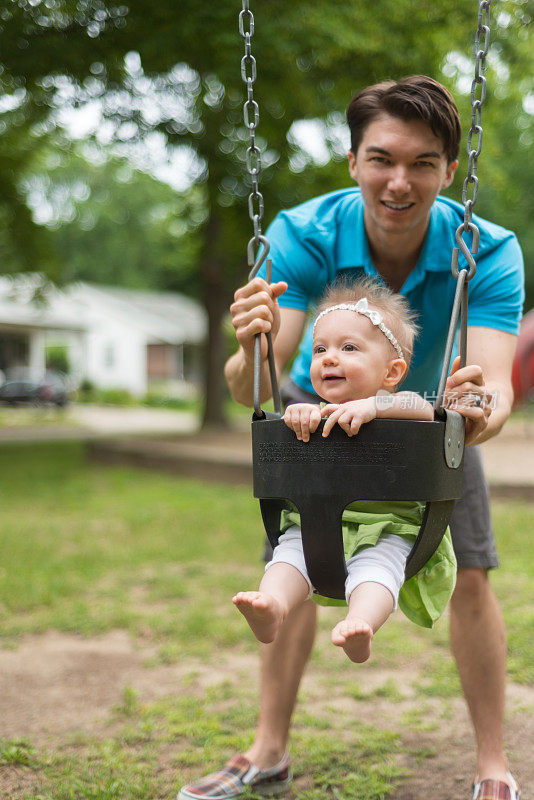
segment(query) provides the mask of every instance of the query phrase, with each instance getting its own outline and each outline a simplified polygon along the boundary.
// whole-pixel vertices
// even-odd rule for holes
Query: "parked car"
[[[12,405],[20,404],[65,406],[69,400],[68,388],[65,376],[59,372],[47,371],[44,375],[38,376],[23,368],[17,368],[6,372],[5,379],[0,388],[0,403]]]

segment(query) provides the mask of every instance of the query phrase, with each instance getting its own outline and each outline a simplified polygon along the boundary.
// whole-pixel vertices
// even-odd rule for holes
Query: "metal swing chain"
[[[464,181],[462,191],[462,201],[464,205],[464,222],[456,229],[455,238],[458,246],[453,249],[451,264],[451,271],[457,283],[450,324],[435,405],[435,411],[440,412],[443,408],[444,393],[459,316],[460,316],[460,339],[459,344],[460,368],[466,365],[468,284],[477,271],[474,256],[478,251],[480,235],[479,229],[472,221],[472,212],[477,201],[479,184],[477,175],[478,159],[481,153],[483,136],[482,121],[482,107],[486,99],[487,88],[485,75],[486,69],[486,59],[490,45],[490,10],[491,0],[479,0],[478,21],[474,47],[475,53],[475,71],[471,89],[471,125],[467,135],[467,152],[468,156],[467,175]],[[458,267],[460,249],[468,263],[467,269]],[[470,250],[463,237],[464,232],[472,232],[472,244]],[[472,198],[468,197],[469,184],[473,184]],[[477,147],[473,148],[473,136],[477,136]],[[477,97],[477,85],[481,85],[480,96]],[[484,43],[481,49],[481,39]]]
[[[259,107],[254,98],[254,86],[257,76],[256,62],[251,49],[251,39],[254,34],[254,17],[249,7],[249,0],[242,0],[242,9],[239,15],[239,32],[245,43],[245,54],[241,60],[241,77],[247,88],[247,97],[243,109],[244,123],[250,134],[250,143],[246,153],[246,167],[251,180],[252,190],[248,198],[249,216],[253,224],[254,235],[249,241],[247,247],[247,259],[250,270],[249,281],[255,277],[263,263],[266,261],[266,279],[269,284],[272,278],[272,261],[267,258],[270,247],[268,240],[262,233],[261,226],[264,214],[264,199],[258,188],[259,177],[261,170],[261,152],[255,142],[255,135],[259,120]],[[261,408],[260,398],[261,394],[261,334],[257,334],[255,338],[254,367],[254,416],[262,419],[265,415]],[[276,414],[281,415],[281,403],[275,365],[271,332],[266,334],[268,349],[268,358],[273,400]],[[261,244],[263,248],[256,259],[255,251]],[[249,28],[245,31],[245,23]]]
[[[261,170],[261,153],[255,142],[255,134],[259,121],[259,107],[254,98],[254,86],[257,76],[256,62],[251,50],[251,39],[254,34],[254,16],[250,10],[248,0],[242,0],[242,10],[239,15],[239,32],[245,43],[245,54],[241,60],[241,77],[247,88],[247,99],[244,104],[243,111],[244,123],[250,134],[250,144],[246,153],[246,166],[251,179],[252,190],[248,199],[249,216],[253,224],[254,234],[254,245],[259,245],[261,241],[261,225],[264,214],[264,202],[263,197],[258,188],[258,181]],[[246,20],[248,24],[248,30],[244,30]],[[250,66],[250,76],[246,71]],[[257,201],[257,209],[253,206]]]
[[[478,195],[478,179],[477,174],[478,158],[481,152],[483,133],[481,122],[482,108],[486,99],[486,57],[488,53],[490,44],[490,30],[489,25],[491,0],[479,0],[478,26],[475,37],[475,73],[471,88],[471,103],[472,107],[471,126],[467,136],[467,150],[468,158],[467,175],[464,181],[462,192],[462,201],[464,205],[464,230],[467,231],[472,220],[472,211],[477,201]],[[468,187],[471,182],[473,186],[473,197],[468,200]],[[476,150],[472,146],[472,139],[475,134],[478,138]],[[483,49],[480,49],[480,42],[482,33],[484,37]],[[477,85],[481,86],[480,97],[477,98]]]

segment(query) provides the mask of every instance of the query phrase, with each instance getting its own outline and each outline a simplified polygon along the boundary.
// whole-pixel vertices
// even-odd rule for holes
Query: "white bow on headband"
[[[347,310],[362,314],[370,320],[372,324],[380,329],[388,339],[396,351],[399,357],[405,360],[403,352],[401,347],[389,328],[384,323],[381,314],[377,311],[369,308],[367,297],[363,297],[355,303],[343,303],[332,306],[325,309],[318,315],[314,323],[313,333],[318,322],[322,317],[331,312],[337,310]]]

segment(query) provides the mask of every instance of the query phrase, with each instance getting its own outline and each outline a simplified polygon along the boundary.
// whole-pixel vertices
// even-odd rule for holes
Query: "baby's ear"
[[[387,375],[384,381],[384,387],[394,389],[401,383],[405,376],[407,371],[407,364],[405,360],[400,358],[396,358],[389,362]]]

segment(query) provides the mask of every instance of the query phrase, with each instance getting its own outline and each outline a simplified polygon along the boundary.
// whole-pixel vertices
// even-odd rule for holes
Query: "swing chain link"
[[[443,409],[446,379],[449,373],[451,357],[458,326],[460,319],[459,355],[461,368],[466,365],[468,283],[476,273],[476,264],[474,255],[478,253],[480,234],[478,226],[472,222],[472,212],[477,200],[479,184],[477,174],[478,159],[481,153],[483,133],[482,124],[482,107],[486,99],[487,88],[485,75],[486,69],[486,58],[490,45],[490,10],[491,0],[479,0],[478,22],[474,45],[475,57],[475,71],[471,89],[471,125],[467,135],[467,151],[468,159],[467,172],[462,191],[462,201],[464,205],[464,220],[458,227],[455,233],[457,246],[452,250],[451,270],[457,284],[439,383],[434,407],[439,414]],[[467,261],[467,269],[459,270],[459,258],[460,250]],[[463,237],[463,233],[472,233],[471,249]],[[468,185],[473,184],[472,198],[468,198]],[[473,136],[476,136],[476,149],[473,145]],[[480,94],[477,98],[477,88],[480,84]]]
[[[462,201],[464,205],[464,221],[458,228],[455,235],[458,247],[453,249],[451,268],[454,277],[458,279],[458,262],[460,249],[468,263],[467,282],[473,277],[476,271],[476,263],[473,256],[478,252],[479,236],[479,230],[472,220],[472,213],[478,197],[479,183],[477,174],[478,160],[481,153],[483,137],[482,118],[482,107],[486,99],[487,90],[486,79],[486,59],[490,45],[490,29],[489,25],[491,0],[479,0],[478,21],[474,44],[475,60],[475,72],[471,87],[471,124],[467,136],[467,152],[468,158],[467,171],[462,190]],[[472,233],[472,244],[470,250],[463,237],[463,233]],[[472,196],[468,198],[469,184],[473,185]],[[472,143],[475,136],[476,146]],[[480,84],[480,93],[476,90]]]
[[[464,205],[464,231],[472,230],[472,212],[478,197],[478,187],[477,166],[482,147],[483,131],[481,122],[482,114],[482,107],[486,99],[487,88],[485,75],[486,69],[486,58],[490,45],[490,29],[489,25],[491,0],[479,0],[478,25],[475,37],[475,73],[471,88],[471,125],[467,135],[467,150],[468,158],[467,175],[464,181],[462,192],[462,201]],[[469,184],[473,184],[472,198],[468,198],[468,190]],[[476,136],[476,147],[473,147],[473,136]],[[480,84],[480,90],[479,97],[477,97],[477,88]],[[483,40],[483,45],[481,48],[481,40]]]
[[[255,142],[255,134],[259,121],[259,107],[254,98],[254,86],[257,76],[256,60],[252,54],[251,39],[254,33],[254,17],[249,7],[249,0],[242,0],[242,9],[239,15],[239,32],[245,43],[245,54],[241,61],[241,77],[247,88],[247,97],[243,109],[244,123],[250,134],[250,143],[246,153],[246,167],[250,177],[252,190],[248,198],[249,216],[253,224],[253,236],[249,241],[247,247],[247,260],[250,271],[249,281],[255,277],[262,265],[266,262],[265,280],[270,283],[272,279],[272,260],[267,258],[270,248],[268,240],[262,233],[261,225],[264,214],[264,199],[258,188],[259,175],[261,171],[261,152]],[[264,419],[266,415],[261,408],[261,333],[255,334],[254,354],[254,383],[253,402],[255,419]],[[273,402],[276,416],[281,417],[281,404],[271,332],[265,334],[267,341],[267,355]]]
[[[246,153],[246,167],[251,180],[252,190],[248,198],[248,204],[249,216],[253,224],[253,238],[254,246],[258,247],[262,242],[262,230],[261,226],[264,215],[264,199],[258,188],[258,182],[261,169],[261,152],[255,142],[255,134],[259,121],[259,107],[254,98],[254,86],[257,76],[256,60],[252,54],[251,39],[254,34],[254,17],[249,7],[249,0],[242,0],[242,10],[239,15],[239,32],[245,43],[245,54],[241,61],[241,77],[247,88],[247,98],[244,104],[243,111],[244,123],[250,134],[250,143]],[[254,258],[250,264],[250,253],[254,250],[249,247],[249,266],[253,266]],[[248,29],[244,29],[247,24]]]

